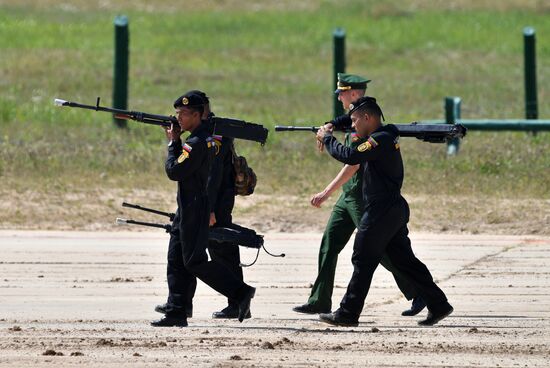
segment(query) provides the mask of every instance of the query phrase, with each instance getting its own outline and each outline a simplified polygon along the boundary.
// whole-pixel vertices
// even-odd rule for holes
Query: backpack
[[[246,158],[242,156],[237,155],[233,144],[231,144],[232,159],[235,172],[235,190],[237,195],[247,196],[253,193],[256,185],[257,179],[256,175],[252,169],[248,166]]]

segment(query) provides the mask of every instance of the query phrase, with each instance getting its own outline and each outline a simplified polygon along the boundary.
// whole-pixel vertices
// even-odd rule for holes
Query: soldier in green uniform
[[[342,186],[342,192],[333,209],[323,235],[318,258],[318,275],[315,281],[309,298],[306,304],[294,307],[295,312],[311,314],[330,312],[332,305],[331,301],[338,255],[347,243],[360,222],[363,211],[362,186],[362,174],[359,169],[360,165],[345,165],[331,183],[321,192],[314,195],[310,201],[313,206],[318,207],[334,192]],[[336,94],[346,110],[350,103],[364,96],[369,80],[356,75],[339,73]],[[414,298],[417,295],[412,285],[396,272],[388,258],[383,257],[381,262],[383,266],[392,272],[399,288],[408,300],[414,299],[412,308],[406,311],[402,315],[417,315],[425,306],[421,298]],[[339,117],[328,123],[327,127],[339,129],[351,128],[351,120],[347,114]],[[364,141],[355,132],[346,134],[345,145],[354,149]]]

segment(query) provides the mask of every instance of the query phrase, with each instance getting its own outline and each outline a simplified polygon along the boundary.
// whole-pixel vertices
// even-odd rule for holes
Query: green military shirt
[[[362,171],[360,168],[342,187],[343,192],[346,200],[351,200],[362,201]],[[361,138],[354,132],[345,134],[344,145],[348,147],[355,148],[365,140]]]

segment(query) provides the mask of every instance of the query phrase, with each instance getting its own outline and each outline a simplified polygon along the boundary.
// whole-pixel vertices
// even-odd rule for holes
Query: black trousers
[[[208,251],[213,261],[223,264],[235,276],[241,281],[243,281],[243,272],[240,266],[240,254],[238,245],[230,243],[220,243],[212,241],[209,242]],[[216,218],[216,223],[213,227],[231,227],[232,223],[232,212],[235,200],[234,187],[230,190],[226,191],[217,204],[217,207],[215,212]],[[228,298],[228,306],[236,308],[238,307],[238,300]]]
[[[225,266],[213,260],[209,261],[206,251],[208,244],[209,214],[207,197],[203,196],[195,199],[184,208],[179,208],[174,223],[173,231],[171,233],[168,252],[167,278],[169,292],[168,303],[177,309],[191,309],[192,301],[196,287],[196,277],[231,300],[240,300],[250,287],[240,280]]]
[[[374,272],[385,253],[398,272],[406,278],[416,290],[418,295],[426,302],[428,309],[434,312],[447,306],[447,299],[444,293],[434,282],[432,276],[427,268],[421,261],[417,259],[412,250],[407,227],[410,212],[408,205],[404,198],[400,197],[384,213],[373,221],[372,217],[373,213],[366,212],[363,216],[355,239],[352,260],[354,270],[346,292],[340,304],[340,310],[352,318],[358,319],[363,308],[365,299],[368,293]]]

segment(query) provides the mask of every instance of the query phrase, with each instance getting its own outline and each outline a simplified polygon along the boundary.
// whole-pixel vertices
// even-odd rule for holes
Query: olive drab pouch
[[[247,196],[253,193],[256,185],[257,179],[256,175],[252,169],[248,166],[246,158],[242,156],[237,155],[233,144],[231,144],[232,158],[234,168],[235,172],[235,186],[237,195]]]

